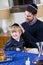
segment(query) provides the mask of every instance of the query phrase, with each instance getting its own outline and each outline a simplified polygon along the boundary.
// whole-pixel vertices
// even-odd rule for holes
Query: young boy
[[[7,43],[5,45],[3,49],[6,51],[9,50],[22,51],[24,49],[23,46],[24,41],[21,36],[22,32],[22,30],[18,24],[16,23],[12,25],[11,25],[9,29],[11,36],[11,37]]]

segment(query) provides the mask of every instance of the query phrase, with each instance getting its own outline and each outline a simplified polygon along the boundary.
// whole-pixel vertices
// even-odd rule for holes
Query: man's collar
[[[32,25],[36,23],[37,19],[38,18],[34,19],[31,23],[30,21],[29,25]]]

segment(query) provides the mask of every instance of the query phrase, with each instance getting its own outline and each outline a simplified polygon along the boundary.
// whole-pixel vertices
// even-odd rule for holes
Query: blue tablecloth
[[[34,65],[32,63],[33,59],[38,55],[36,54],[29,53],[23,52],[19,52],[21,51],[17,52],[19,51],[7,51],[5,52],[6,56],[7,56],[11,57],[10,56],[14,59],[13,60],[8,62],[4,62],[0,63],[0,65],[25,65],[25,62],[28,58],[29,56],[30,61],[30,65]],[[43,56],[42,57],[43,59]]]

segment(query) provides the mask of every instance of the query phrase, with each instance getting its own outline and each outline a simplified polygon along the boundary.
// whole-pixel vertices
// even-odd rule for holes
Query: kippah
[[[37,5],[33,3],[29,3],[26,9],[26,10],[30,12],[34,15],[35,14],[37,14],[37,9],[38,9]]]
[[[9,27],[15,26],[19,26],[19,24],[15,23],[13,24]]]
[[[33,3],[31,3],[27,5],[35,9],[36,11],[38,9],[37,5]]]

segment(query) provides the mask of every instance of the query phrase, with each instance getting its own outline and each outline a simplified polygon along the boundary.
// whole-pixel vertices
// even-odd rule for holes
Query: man
[[[25,13],[25,19],[26,19],[24,23],[22,23],[22,28],[23,26],[22,31],[23,29],[23,35],[22,33],[23,39],[24,39],[26,43],[25,46],[28,48],[37,48],[36,42],[40,42],[43,41],[43,22],[41,22],[41,21],[37,19],[37,16],[36,18],[38,8],[36,4],[32,3],[28,5],[26,10]]]

